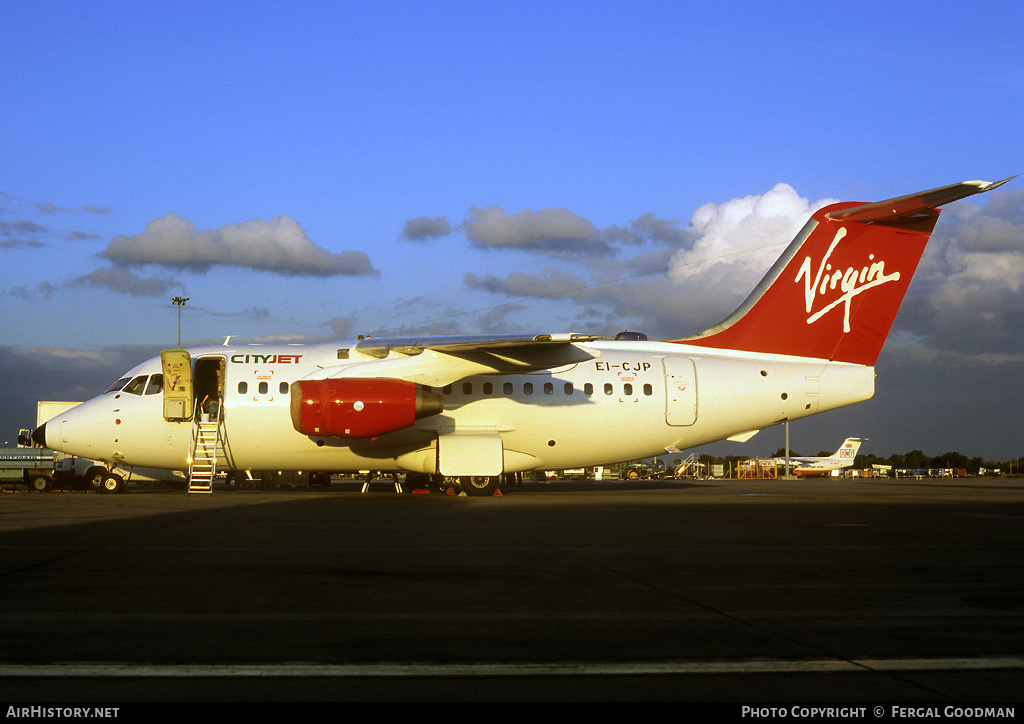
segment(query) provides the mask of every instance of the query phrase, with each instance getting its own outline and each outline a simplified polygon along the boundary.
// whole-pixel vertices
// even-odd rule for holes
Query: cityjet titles
[[[819,265],[812,281],[812,262],[809,256],[805,258],[794,281],[798,283],[803,277],[804,281],[805,310],[808,315],[807,324],[813,324],[825,314],[841,304],[845,306],[844,315],[844,333],[850,332],[850,306],[854,297],[867,290],[900,279],[900,272],[885,275],[884,261],[874,262],[874,254],[869,254],[870,264],[859,268],[849,267],[844,270],[838,268],[833,271],[829,259],[833,251],[847,232],[846,228],[840,228]],[[818,297],[838,288],[843,294],[815,312],[813,310]]]
[[[230,362],[234,364],[252,363],[259,364],[297,364],[303,355],[301,354],[235,354],[230,357]]]

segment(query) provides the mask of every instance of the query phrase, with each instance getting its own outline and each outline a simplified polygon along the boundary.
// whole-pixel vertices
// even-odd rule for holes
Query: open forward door
[[[166,421],[184,421],[192,419],[194,400],[191,358],[187,350],[164,350],[160,354],[163,378],[163,414]]]

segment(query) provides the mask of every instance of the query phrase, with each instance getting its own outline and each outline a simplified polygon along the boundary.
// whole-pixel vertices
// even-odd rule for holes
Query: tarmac
[[[191,496],[157,486],[130,487],[125,494],[4,492],[0,501],[0,702],[290,701],[458,701],[1013,702],[1024,692],[1024,479],[825,479],[528,483],[492,498],[396,493],[384,482],[361,495],[358,482],[336,482],[327,489],[216,489],[212,496]]]

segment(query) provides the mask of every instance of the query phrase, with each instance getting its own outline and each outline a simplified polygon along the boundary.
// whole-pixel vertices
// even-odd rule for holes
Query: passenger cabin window
[[[155,374],[150,377],[149,383],[145,391],[146,395],[158,394],[162,392],[162,374]]]
[[[523,393],[526,395],[533,395],[533,384],[529,382],[525,382],[523,388]]]
[[[485,382],[483,385],[483,393],[486,395],[491,395],[493,392],[493,385],[489,382]]]
[[[593,394],[594,390],[592,383],[584,383],[584,394],[589,396]]]
[[[505,382],[503,385],[503,393],[506,395],[512,395],[514,390],[513,384],[510,382]]]
[[[549,382],[544,384],[544,394],[549,395],[553,394],[553,390],[554,388],[552,383]]]
[[[572,395],[574,391],[573,384],[567,381],[564,385],[564,394],[568,395]]]
[[[472,395],[472,383],[466,381],[463,385],[463,393],[466,395]]]
[[[148,376],[140,376],[131,380],[125,387],[123,391],[130,394],[138,395],[142,395]]]
[[[627,396],[632,396],[633,392],[633,388],[632,384],[628,383],[624,383],[624,394]]]
[[[613,393],[613,385],[610,383],[605,383],[604,388],[604,393],[607,395],[612,395]]]
[[[238,393],[243,395],[247,394],[248,387],[246,381],[240,381],[238,384]]]
[[[267,394],[269,387],[267,381],[260,381],[258,388],[260,394]]]
[[[647,383],[643,385],[643,391],[645,395],[649,396],[653,394],[653,388],[651,384]]]
[[[281,382],[279,386],[279,390],[281,394],[286,394],[288,393],[289,385],[287,382]]]

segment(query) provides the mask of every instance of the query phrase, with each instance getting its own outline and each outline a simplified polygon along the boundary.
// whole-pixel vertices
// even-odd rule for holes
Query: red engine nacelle
[[[370,438],[410,426],[418,419],[440,413],[443,409],[441,396],[426,390],[409,381],[385,378],[341,378],[333,379],[298,381],[291,386],[291,414],[293,425],[298,432],[312,436],[352,438]]]

